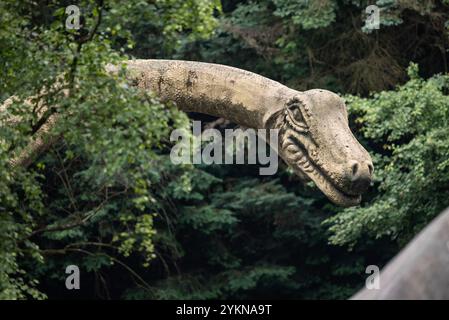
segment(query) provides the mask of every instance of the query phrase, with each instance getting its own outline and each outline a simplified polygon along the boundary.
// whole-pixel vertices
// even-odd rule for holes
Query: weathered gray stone
[[[370,155],[359,143],[349,129],[346,107],[342,99],[332,92],[318,89],[301,92],[289,88],[279,83],[256,74],[236,68],[214,64],[173,60],[133,60],[127,62],[127,74],[131,84],[156,93],[164,100],[174,101],[181,109],[222,117],[249,128],[280,129],[279,153],[282,158],[295,172],[300,178],[313,180],[316,184],[331,201],[343,206],[357,205],[361,199],[361,194],[369,187],[372,177],[373,167]],[[53,140],[45,139],[45,133],[52,127],[50,123],[38,132],[28,148],[10,162],[14,165],[28,165],[36,154],[43,151]],[[118,69],[110,64],[106,69],[113,73]]]
[[[412,240],[380,273],[380,288],[377,290],[364,289],[351,298],[355,300],[400,300],[449,299],[449,209],[446,209]]]

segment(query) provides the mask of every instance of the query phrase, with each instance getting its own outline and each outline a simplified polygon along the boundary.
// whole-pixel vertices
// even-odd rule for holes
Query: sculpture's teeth
[[[292,145],[287,145],[289,146],[285,149],[290,152],[295,153],[299,150],[295,145],[291,144]]]
[[[305,170],[306,169],[309,169],[310,167],[310,162],[307,161],[304,165]]]
[[[285,139],[282,143],[281,147],[282,149],[286,149],[287,146],[292,144],[292,143],[289,139]]]
[[[298,160],[298,163],[301,165],[303,165],[308,162],[307,158],[305,157],[300,157],[302,158]]]
[[[306,157],[305,159],[306,159],[304,163],[303,164],[303,168],[305,172],[312,173],[315,171],[313,167],[309,161],[308,161]]]
[[[309,173],[313,173],[315,170],[314,171],[313,167],[312,167],[308,166],[310,167],[304,168],[305,171]]]
[[[287,139],[282,142],[282,147],[290,161],[294,162],[300,167],[300,171],[304,174],[310,177],[323,191],[332,193],[335,188],[332,184],[328,179],[332,181],[335,180],[335,175],[327,170],[322,160],[318,157],[316,149],[308,150],[304,150],[298,146],[296,142],[290,139]]]
[[[296,154],[295,156],[294,154],[293,160],[294,162],[298,162],[301,161],[302,157],[302,155],[300,154]]]

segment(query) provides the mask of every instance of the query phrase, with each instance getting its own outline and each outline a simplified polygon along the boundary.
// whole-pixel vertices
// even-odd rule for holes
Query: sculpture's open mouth
[[[283,148],[285,159],[289,164],[300,176],[305,175],[310,178],[325,195],[333,202],[338,205],[348,207],[358,205],[361,200],[361,194],[355,194],[351,195],[337,187],[327,173],[315,162],[311,159],[306,151],[299,146],[298,142],[291,138],[287,138],[286,143],[283,144]]]

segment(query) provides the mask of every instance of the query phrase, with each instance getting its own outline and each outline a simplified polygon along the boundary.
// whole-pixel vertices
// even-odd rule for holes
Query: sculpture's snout
[[[350,160],[348,163],[347,177],[350,182],[351,190],[360,194],[365,192],[369,187],[371,183],[373,174],[373,165],[371,161],[366,160],[362,161],[354,160]]]

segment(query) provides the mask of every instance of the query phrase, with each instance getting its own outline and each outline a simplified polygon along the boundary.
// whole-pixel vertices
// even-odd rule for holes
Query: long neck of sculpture
[[[256,74],[236,68],[215,64],[174,60],[134,60],[127,62],[127,75],[134,84],[143,89],[153,91],[164,101],[174,101],[182,110],[202,113],[225,118],[243,126],[254,128],[264,128],[267,115],[284,106],[297,92],[277,82]]]

